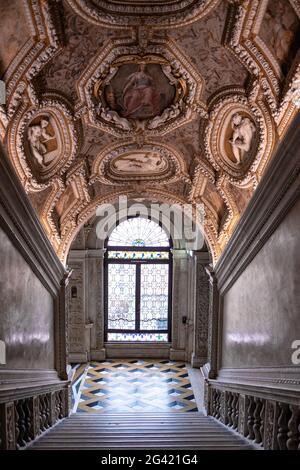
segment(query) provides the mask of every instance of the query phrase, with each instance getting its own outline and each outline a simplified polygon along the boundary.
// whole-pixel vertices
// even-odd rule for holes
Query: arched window
[[[165,342],[170,341],[171,319],[172,260],[171,241],[161,226],[155,222],[141,217],[134,217],[119,223],[106,241],[105,268],[105,341],[156,341]]]

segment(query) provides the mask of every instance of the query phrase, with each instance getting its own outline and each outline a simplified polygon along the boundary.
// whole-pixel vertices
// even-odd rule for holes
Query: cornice
[[[65,271],[40,223],[36,214],[26,194],[14,172],[1,144],[0,145],[0,223],[7,234],[12,241],[18,248],[33,270],[47,289],[49,289],[55,295],[59,289],[60,283]]]

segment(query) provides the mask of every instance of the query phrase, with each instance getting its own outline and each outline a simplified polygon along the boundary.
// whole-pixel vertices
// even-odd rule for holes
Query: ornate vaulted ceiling
[[[68,249],[77,232],[95,213],[96,207],[103,202],[115,202],[117,197],[124,194],[133,199],[178,203],[205,203],[205,234],[215,262],[230,238],[235,225],[248,203],[275,149],[300,105],[300,19],[300,0],[111,0],[9,0],[0,0],[1,72],[7,91],[6,104],[0,106],[0,134],[7,147],[12,162],[59,256],[65,260]]]

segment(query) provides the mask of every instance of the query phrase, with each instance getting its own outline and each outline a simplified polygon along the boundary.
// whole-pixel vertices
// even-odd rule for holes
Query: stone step
[[[89,442],[91,439],[96,440],[103,442],[120,442],[125,441],[131,439],[135,439],[136,441],[140,441],[145,439],[145,437],[150,438],[154,443],[155,441],[159,442],[163,440],[172,442],[172,440],[179,439],[188,439],[191,441],[199,441],[199,436],[183,433],[179,435],[174,436],[170,429],[170,432],[168,436],[155,435],[137,435],[135,432],[129,435],[101,436],[96,436],[92,434],[88,434],[83,437],[82,435],[74,436],[67,434],[62,436],[56,434],[52,436],[50,435],[44,437],[48,442],[55,441],[59,441],[63,436],[64,442],[76,442],[85,441]],[[202,435],[200,440],[208,440],[215,439],[219,441],[224,441],[232,440],[232,435]]]
[[[138,449],[205,449],[232,450],[237,449],[244,450],[254,448],[246,440],[211,417],[206,416],[198,412],[192,413],[169,413],[161,414],[141,413],[137,414],[97,413],[91,412],[91,414],[76,414],[64,419],[54,427],[38,438],[29,448],[40,450],[46,449],[73,450],[83,449],[90,450],[125,449],[123,450]]]
[[[122,444],[118,443],[111,443],[108,445],[89,443],[90,444],[83,443],[78,446],[78,445],[58,443],[52,443],[35,446],[32,446],[28,449],[37,450],[113,450],[111,449],[120,450],[151,450],[155,449],[159,450],[181,450],[185,449],[190,450],[253,450],[253,446],[244,444],[230,443],[224,444],[212,441],[211,443],[201,443],[193,444],[186,442],[179,441],[168,445],[167,443],[161,442],[156,445],[152,443],[135,444],[135,443]]]
[[[74,414],[69,417],[70,420],[78,420],[82,421],[91,419],[96,417],[100,419],[116,419],[122,417],[122,420],[129,419],[142,419],[140,418],[155,420],[167,419],[172,420],[179,420],[181,419],[186,420],[187,418],[190,420],[197,420],[201,419],[208,420],[213,420],[213,418],[209,416],[206,416],[199,412],[171,412],[167,414],[138,414],[133,412],[129,414],[124,415],[120,412],[119,414],[114,414],[107,412],[99,412],[101,413],[91,411],[91,412],[82,413],[78,413]]]
[[[108,433],[112,435],[139,434],[137,435],[150,434],[157,435],[157,430],[152,429],[150,430],[145,429],[141,430],[137,428],[132,427],[127,429],[117,429],[113,430],[104,427],[103,429],[90,429],[92,430],[86,429],[83,431],[79,429],[63,429],[55,430],[55,435],[60,435],[66,432],[71,435],[73,435],[85,433],[89,433],[89,435],[102,435]],[[171,431],[173,435],[197,435],[201,434],[206,435],[224,435],[224,434],[228,435],[226,431],[221,430],[217,429],[204,429],[204,430],[200,428],[191,430],[187,429],[180,430],[179,428],[174,431],[172,427],[162,430],[159,429],[159,433],[162,435],[168,435]],[[48,434],[50,435],[51,431],[49,429]]]

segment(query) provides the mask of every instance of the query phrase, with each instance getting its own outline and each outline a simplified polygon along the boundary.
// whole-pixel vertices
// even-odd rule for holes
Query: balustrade
[[[67,415],[68,404],[64,402],[68,399],[64,389],[56,391],[20,399],[14,402],[0,404],[0,449],[20,449],[24,448],[39,435]]]
[[[288,439],[286,443],[287,449],[290,450],[300,450],[300,409],[299,407],[294,405],[290,405],[291,417],[288,423],[288,428],[289,430],[287,435]]]
[[[254,443],[260,446],[264,446],[268,449],[293,450],[300,450],[300,406],[283,402],[270,401],[262,396],[243,395],[236,391],[227,391],[219,389],[215,386],[209,385],[211,391],[207,393],[209,398],[208,409],[213,417],[221,421],[231,428],[237,431]]]

